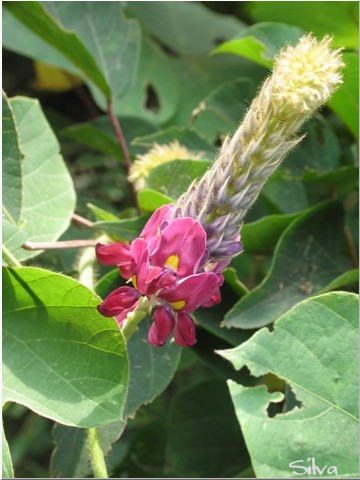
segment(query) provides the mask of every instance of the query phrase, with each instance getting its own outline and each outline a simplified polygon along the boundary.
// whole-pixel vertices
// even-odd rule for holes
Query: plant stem
[[[93,222],[75,213],[73,213],[72,218],[72,220],[80,225],[91,228],[92,226],[93,228]]]
[[[21,246],[26,250],[47,250],[62,249],[77,248],[92,247],[96,246],[97,240],[70,240],[66,241],[42,242],[33,242],[27,241]]]
[[[131,161],[129,152],[125,138],[122,129],[118,120],[113,110],[113,106],[110,100],[108,103],[108,114],[115,133],[117,139],[124,158],[124,161],[128,172],[131,166]]]
[[[108,115],[112,125],[121,150],[123,155],[124,160],[127,173],[129,173],[132,164],[130,156],[125,137],[118,119],[114,112],[112,103],[110,100],[108,103]],[[135,207],[138,209],[137,199],[137,195],[132,184],[129,181],[130,185],[133,199]]]
[[[103,452],[100,444],[98,432],[96,428],[89,428],[87,434],[88,432],[88,443],[90,451],[91,458],[93,470],[94,478],[108,478],[108,474],[105,461]]]
[[[2,244],[2,257],[8,265],[10,267],[22,267],[21,263],[14,257],[10,251],[6,248],[4,244]]]
[[[108,478],[108,474],[103,451],[101,447],[98,430],[94,427],[88,429],[87,433],[88,439],[88,443],[92,465],[94,478]],[[80,282],[88,288],[93,289],[94,285],[94,264],[96,260],[95,248],[86,248],[82,253],[79,260],[79,273],[78,277]],[[97,243],[102,237],[95,242]]]
[[[357,254],[351,234],[347,226],[345,226],[343,230],[346,243],[349,251],[352,264],[354,268],[358,268],[358,259]]]

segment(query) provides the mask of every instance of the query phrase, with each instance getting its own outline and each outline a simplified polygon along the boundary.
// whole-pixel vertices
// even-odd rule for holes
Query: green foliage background
[[[358,176],[357,157],[358,121],[358,3],[354,2],[3,2],[3,307],[3,400],[4,404],[3,477],[25,477],[83,477],[91,474],[85,428],[97,426],[111,477],[192,477],[279,478],[295,476],[288,463],[315,456],[318,465],[337,465],[339,477],[358,478],[357,315]],[[101,317],[95,307],[121,281],[116,270],[96,266],[96,284],[93,289],[83,285],[86,271],[77,250],[32,251],[21,248],[25,241],[40,242],[95,238],[105,233],[114,240],[129,241],[137,237],[148,217],[157,207],[177,199],[193,180],[203,174],[212,162],[222,139],[235,130],[271,66],[278,50],[288,43],[294,44],[307,31],[319,38],[331,34],[334,47],[343,48],[344,82],[323,110],[304,126],[305,139],[269,180],[241,230],[245,253],[235,258],[226,271],[220,306],[195,312],[198,342],[193,349],[181,349],[173,343],[157,350],[145,342],[151,319],[145,320],[127,345],[114,320]],[[137,198],[138,212],[126,177],[126,162],[109,119],[109,104],[121,124],[132,160],[156,144],[177,140],[202,159],[174,160],[153,169]],[[92,222],[87,228],[70,221],[75,211]],[[14,268],[14,259],[27,266]],[[88,251],[90,261],[94,261],[93,249]]]

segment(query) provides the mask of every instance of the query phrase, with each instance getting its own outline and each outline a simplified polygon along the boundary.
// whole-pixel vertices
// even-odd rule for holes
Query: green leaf
[[[325,203],[308,210],[302,215],[295,219],[283,233],[275,250],[273,259],[268,274],[261,284],[241,299],[225,317],[224,326],[250,329],[266,325],[274,321],[298,302],[317,293],[332,281],[334,277],[343,273],[347,264],[341,254],[343,219],[342,208],[336,203]]]
[[[174,397],[171,407],[168,434],[168,440],[167,457],[174,472],[172,476],[200,478],[211,477],[230,477],[250,464],[240,429],[236,424],[234,412],[229,395],[224,382],[214,379],[180,393]]]
[[[83,478],[88,476],[91,472],[91,466],[89,460],[89,449],[87,441],[87,431],[84,429],[56,424],[53,429],[53,439],[55,444],[55,448],[51,457],[50,470],[51,476],[57,478]],[[120,436],[125,428],[125,424],[122,419],[108,424],[98,427],[97,431],[99,435],[100,446],[105,456],[110,450],[112,445]]]
[[[252,79],[242,78],[237,80],[224,83],[217,88],[201,102],[198,108],[198,112],[194,111],[191,123],[192,128],[200,135],[212,144],[227,132],[233,132],[236,128],[248,109],[248,102],[256,93],[255,86]]]
[[[44,8],[49,12],[51,16],[59,21],[62,27],[69,31],[74,31],[85,47],[92,55],[98,68],[102,74],[110,91],[108,94],[98,84],[94,82],[108,98],[110,92],[112,98],[122,97],[134,80],[139,61],[141,36],[138,23],[135,19],[130,20],[125,17],[122,10],[125,2],[107,2],[105,6],[100,2],[54,2],[44,2]],[[67,57],[71,52],[65,51]],[[87,77],[92,78],[88,72]]]
[[[189,129],[180,129],[176,127],[171,127],[163,131],[136,138],[133,140],[132,145],[137,149],[137,153],[143,153],[152,148],[155,142],[156,143],[161,145],[170,143],[176,140],[191,151],[195,153],[198,153],[211,159],[216,151],[213,147],[194,131]]]
[[[138,331],[131,336],[127,344],[128,355],[130,366],[130,378],[128,394],[124,414],[124,419],[128,417],[134,417],[137,410],[141,405],[145,405],[153,401],[158,395],[164,391],[172,379],[176,371],[181,355],[181,350],[175,342],[167,342],[162,348],[155,348],[147,342],[147,337],[151,322],[149,318],[140,322]],[[113,290],[125,283],[119,275],[118,269],[114,269],[100,279],[96,286],[96,291],[103,299]]]
[[[114,109],[117,114],[128,116],[135,116],[151,122],[157,125],[161,124],[170,119],[175,112],[177,107],[179,95],[179,89],[178,80],[174,72],[171,64],[168,58],[160,48],[153,42],[145,37],[142,42],[141,55],[139,65],[139,70],[132,86],[123,97],[114,103]]]
[[[286,381],[296,397],[298,406],[285,413],[279,413],[270,419],[266,411],[270,402],[280,402],[284,395],[279,392],[269,393],[264,385],[253,388],[247,388],[230,381],[228,383],[238,419],[241,426],[257,477],[264,478],[286,478],[299,476],[299,470],[291,467],[289,463],[303,459],[303,467],[311,465],[308,457],[314,457],[317,465],[322,469],[325,465],[337,467],[337,471],[331,478],[358,477],[358,374],[355,360],[358,356],[357,334],[358,316],[358,296],[350,293],[336,292],[305,300],[290,310],[275,323],[273,333],[265,328],[261,329],[245,343],[234,349],[218,352],[232,363],[237,370],[246,365],[252,374],[258,376],[271,373]],[[326,468],[324,476],[328,473]]]
[[[202,176],[212,164],[212,161],[202,160],[173,160],[162,164],[152,169],[145,181],[145,186],[152,189],[160,192],[168,197],[176,199],[181,196],[195,179],[202,177]]]
[[[155,348],[147,342],[147,335],[152,321],[148,319],[140,322],[138,332],[132,335],[127,346],[130,364],[129,389],[127,400],[124,413],[124,417],[134,417],[136,411],[141,405],[145,405],[153,401],[168,386],[176,372],[177,367],[181,356],[181,349],[175,342],[167,342],[162,348]]]
[[[59,23],[47,10],[49,4],[43,5],[39,2],[8,2],[5,7],[31,30],[65,56],[99,88],[107,98],[110,98],[110,87],[93,56],[76,34]],[[70,6],[72,2],[64,2]],[[76,3],[76,8],[80,5]]]
[[[119,144],[115,136],[113,128],[107,116],[99,116],[95,120],[74,125],[66,128],[61,131],[62,136],[73,139],[90,148],[114,157],[122,161],[123,157]],[[129,144],[135,137],[152,134],[157,130],[154,124],[149,121],[138,118],[130,117],[119,117],[118,119],[124,134],[126,140]]]
[[[20,146],[25,156],[23,163],[23,204],[22,215],[25,222],[24,235],[26,240],[36,242],[55,241],[66,230],[75,207],[75,194],[71,178],[59,152],[59,144],[47,121],[37,100],[21,97],[14,97],[10,102],[14,113]],[[18,247],[13,253],[18,260],[23,261],[38,255],[40,251],[27,251]]]
[[[2,425],[2,478],[14,478],[14,475],[12,463],[9,447],[6,439],[3,427]]]
[[[277,22],[281,22],[302,28],[308,32],[313,32],[319,39],[329,34],[333,36],[337,46],[352,48],[356,49],[358,46],[358,27],[355,19],[358,18],[358,4],[355,2],[331,2],[327,4],[325,10],[323,1],[302,2],[285,2],[273,1],[271,2],[251,2],[248,6],[248,11],[253,20],[257,22],[265,22],[270,21]]]
[[[244,250],[248,253],[263,254],[271,254],[275,247],[280,236],[289,225],[299,214],[275,214],[266,216],[254,222],[244,224],[241,230],[241,239],[244,246]]]
[[[261,193],[263,197],[267,199],[276,210],[282,213],[289,214],[303,210],[308,207],[307,193],[303,182],[291,179],[281,178],[281,172],[277,172],[271,177],[265,185]]]
[[[318,114],[314,118],[307,122],[303,131],[306,135],[302,141],[300,147],[291,151],[279,171],[285,174],[287,178],[294,179],[302,179],[304,175],[314,171],[318,174],[329,172],[339,167],[341,151],[339,140],[329,121]]]
[[[274,58],[280,49],[289,44],[294,45],[298,42],[299,38],[305,33],[303,29],[285,24],[270,22],[265,22],[253,25],[243,30],[238,38],[232,39],[222,44],[212,52],[213,54],[226,53],[231,53],[245,58],[268,68],[272,66]]]
[[[320,291],[321,294],[329,292],[329,291],[345,287],[346,286],[357,285],[359,281],[359,269],[357,268],[348,271],[340,275],[333,280]]]
[[[145,29],[174,52],[183,55],[196,55],[208,53],[220,40],[225,40],[239,33],[243,29],[244,24],[233,16],[219,15],[200,4],[189,2],[143,2],[130,2],[128,6],[128,10],[139,19]]]
[[[30,58],[35,60],[39,60],[46,64],[65,70],[73,74],[81,74],[74,64],[54,47],[31,30],[6,8],[2,9],[3,44],[4,48],[8,50]]]
[[[88,202],[87,206],[96,218],[96,221],[106,221],[108,222],[117,221],[121,220],[116,215],[109,211],[101,208],[93,204],[89,203]]]
[[[225,82],[238,79],[240,77],[252,79],[256,85],[264,79],[265,69],[253,63],[241,58],[228,55],[219,55],[215,56],[206,56],[179,58],[174,58],[171,62],[179,83],[181,86],[179,103],[175,114],[171,119],[171,123],[180,127],[184,127],[201,108],[201,102],[218,87]],[[225,134],[229,132],[222,132]]]
[[[99,300],[94,293],[73,279],[41,269],[28,267],[24,268],[4,269],[3,294],[7,299],[3,314],[3,360],[4,364],[3,375],[4,390],[3,401],[13,401],[24,405],[41,415],[67,425],[86,427],[97,426],[121,419],[126,398],[128,383],[128,363],[124,339],[115,321],[101,316],[96,310]]]
[[[141,231],[145,225],[148,217],[137,217],[116,221],[108,221],[94,222],[93,227],[109,235],[118,241],[131,241],[138,237]]]
[[[152,189],[142,189],[138,194],[138,203],[139,207],[143,212],[147,212],[152,213],[158,208],[165,204],[171,203],[175,200],[167,196]]]
[[[354,135],[357,139],[359,132],[359,92],[358,88],[359,82],[359,54],[352,52],[345,52],[341,55],[346,67],[342,70],[343,78],[343,83],[337,91],[333,95],[328,102],[328,106],[334,111]]]
[[[2,115],[3,167],[3,180],[2,205],[3,217],[9,222],[15,225],[19,223],[21,215],[22,203],[22,167],[23,155],[19,146],[16,127],[13,114],[8,99],[3,91],[2,98]]]
[[[2,240],[5,248],[11,253],[23,244],[25,237],[23,229],[24,225],[21,218],[22,214],[23,193],[22,190],[22,171],[23,155],[20,149],[14,116],[6,94],[3,91],[2,100],[2,125],[3,157],[3,189],[2,202],[3,238]],[[8,263],[3,257],[3,263]]]

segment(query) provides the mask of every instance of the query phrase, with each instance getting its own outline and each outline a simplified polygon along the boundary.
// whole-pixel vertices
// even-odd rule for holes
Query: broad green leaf
[[[155,348],[147,342],[147,335],[152,321],[148,319],[142,321],[139,325],[139,331],[132,335],[127,345],[130,365],[129,388],[127,400],[124,412],[124,417],[134,417],[137,410],[141,405],[145,405],[151,402],[161,393],[165,390],[175,375],[181,354],[181,348],[174,342],[167,342],[162,348]]]
[[[332,193],[335,188],[337,192],[348,192],[356,188],[358,184],[359,172],[358,166],[350,165],[352,166],[345,166],[326,172],[308,171],[304,173],[303,179],[311,185],[328,186]]]
[[[143,212],[147,212],[151,213],[163,205],[171,203],[175,200],[155,190],[149,189],[142,189],[138,194],[138,203],[139,207]]]
[[[24,268],[4,269],[3,294],[6,299],[3,314],[3,401],[13,401],[24,405],[41,415],[66,425],[85,427],[97,426],[121,419],[126,398],[128,383],[128,363],[124,339],[115,321],[101,316],[96,310],[99,300],[94,293],[73,279],[40,268]]]
[[[358,87],[359,83],[359,54],[352,52],[344,52],[342,56],[345,66],[342,71],[343,77],[343,83],[330,99],[328,103],[329,107],[334,111],[354,135],[357,139],[359,132],[359,91]]]
[[[299,214],[287,214],[283,215],[277,214],[266,216],[254,222],[244,224],[241,230],[241,238],[245,251],[249,253],[262,254],[268,254],[272,253],[281,234],[298,215]]]
[[[23,163],[23,204],[22,215],[25,222],[24,233],[26,240],[35,242],[54,241],[66,230],[75,207],[75,194],[71,178],[59,152],[59,144],[47,121],[37,100],[23,97],[15,97],[10,101],[14,114],[17,128],[20,147],[25,156]],[[27,251],[19,247],[13,252],[17,259],[23,261],[38,255],[40,251]]]
[[[91,472],[91,466],[89,460],[89,450],[87,440],[87,431],[84,429],[56,424],[53,429],[53,439],[55,444],[55,448],[51,458],[50,471],[52,477],[59,478],[83,478],[88,476]],[[108,424],[100,426],[97,430],[99,434],[101,449],[106,456],[110,450],[112,445],[120,436],[125,428],[125,424],[122,419]]]
[[[147,218],[145,217],[137,217],[115,221],[107,221],[95,222],[93,226],[97,229],[109,235],[118,241],[131,241],[138,237],[140,233],[145,225]]]
[[[32,2],[6,2],[6,8],[31,30],[57,50],[59,51],[68,59],[100,89],[108,99],[111,95],[109,85],[99,66],[90,52],[79,38],[77,34],[59,23],[47,10],[47,4],[42,5],[40,2],[30,1]],[[78,6],[79,3],[74,4],[71,2],[61,2],[70,5]],[[89,4],[89,2],[84,3]]]
[[[2,34],[3,45],[5,49],[12,51],[35,60],[40,60],[45,64],[53,66],[73,74],[81,74],[80,70],[65,56],[58,50],[41,37],[36,34],[23,23],[6,8],[2,9],[2,25],[3,29]]]
[[[192,128],[200,135],[212,144],[228,132],[232,133],[236,130],[240,121],[246,113],[249,105],[248,101],[256,94],[255,86],[251,79],[240,78],[241,79],[224,83],[217,88],[201,102],[198,108],[198,112],[194,111],[191,123]]]
[[[274,321],[298,302],[318,293],[336,277],[349,268],[341,253],[343,220],[342,208],[336,203],[325,203],[308,210],[293,221],[282,234],[275,250],[273,258],[268,274],[261,284],[241,299],[225,317],[224,326],[250,329],[266,325]]]
[[[124,414],[124,419],[128,417],[134,417],[137,410],[141,405],[145,405],[153,401],[159,394],[163,392],[170,382],[175,374],[181,355],[181,350],[175,342],[167,342],[162,348],[155,348],[147,342],[147,337],[151,322],[151,319],[146,319],[139,323],[139,330],[131,336],[127,344],[128,355],[130,364],[129,387],[127,399]],[[100,279],[96,286],[96,291],[103,299],[113,290],[124,284],[124,280],[120,277],[118,269],[114,269]]]
[[[3,178],[2,209],[2,219],[3,223],[2,234],[3,245],[11,255],[16,249],[22,245],[25,239],[24,230],[24,223],[22,220],[22,204],[23,200],[22,183],[22,171],[23,155],[19,146],[18,133],[16,128],[14,116],[9,101],[3,91],[2,100],[2,130],[3,152]],[[6,258],[3,258],[3,263],[7,264]]]
[[[324,475],[333,478],[358,478],[358,378],[357,363],[358,353],[357,336],[358,314],[358,296],[350,293],[336,292],[308,299],[295,306],[277,321],[272,332],[265,328],[261,329],[245,343],[234,349],[218,352],[232,363],[237,370],[246,365],[255,377],[271,373],[286,381],[296,397],[298,405],[290,411],[269,418],[267,411],[270,402],[280,402],[284,395],[279,392],[269,393],[264,385],[250,388],[228,381],[230,391],[257,478],[291,478],[299,475],[299,470],[292,468],[289,463],[303,459],[303,467],[311,465],[308,457],[314,457],[319,468],[336,466],[338,470],[329,476],[326,468]]]
[[[124,15],[122,9],[125,2],[111,1],[104,4],[100,2],[58,2],[44,2],[44,8],[60,23],[61,27],[69,31],[76,32],[76,36],[81,40],[87,51],[91,53],[99,70],[104,77],[112,98],[121,97],[131,85],[135,76],[138,65],[140,50],[140,29],[137,21],[127,19]],[[109,93],[102,89],[95,81],[94,83],[109,97]],[[64,52],[69,57],[69,51]],[[87,77],[92,78],[88,72]]]
[[[179,84],[181,85],[179,103],[175,114],[171,119],[171,124],[179,127],[183,127],[189,123],[191,124],[192,119],[201,109],[201,103],[208,95],[225,82],[235,80],[240,78],[251,78],[257,86],[262,80],[266,72],[264,68],[254,63],[242,58],[229,55],[219,55],[215,56],[204,56],[180,58],[176,58],[172,59],[172,66],[178,79]],[[246,100],[248,100],[250,105],[251,98]],[[224,135],[230,132],[223,132]]]
[[[156,125],[161,124],[170,119],[175,112],[177,107],[179,95],[179,89],[178,80],[174,72],[171,64],[168,58],[160,48],[153,42],[145,37],[142,42],[141,55],[139,65],[139,70],[132,86],[123,97],[114,102],[114,110],[118,115],[135,116],[155,123]]]
[[[2,478],[14,478],[14,475],[12,463],[9,447],[5,436],[3,426],[2,427]]]
[[[94,120],[74,125],[66,128],[61,131],[62,136],[73,139],[90,148],[122,160],[123,156],[121,151],[112,126],[107,116],[100,116]],[[130,142],[136,137],[152,134],[156,132],[157,128],[150,121],[139,118],[131,117],[119,117],[118,119],[124,134],[124,136],[129,145],[131,152],[131,147]]]
[[[249,289],[240,281],[237,275],[235,268],[231,267],[227,267],[222,272],[226,283],[228,283],[231,287],[239,296],[240,297],[248,293],[249,293]]]
[[[160,132],[136,138],[133,140],[132,145],[137,149],[137,153],[144,153],[153,147],[155,143],[162,145],[170,143],[176,140],[191,151],[202,155],[208,158],[212,158],[215,153],[214,147],[212,146],[194,131],[190,129],[180,129],[176,127],[171,127]]]
[[[327,3],[325,9],[323,1],[316,1],[306,2],[302,1],[296,2],[285,2],[274,1],[270,2],[252,2],[246,6],[251,17],[257,22],[265,22],[270,21],[277,22],[281,22],[302,28],[306,31],[314,33],[317,37],[321,38],[328,34],[333,35],[337,46],[357,49],[358,45],[358,27],[356,20],[358,17],[358,6],[357,2],[345,2],[337,1]]]
[[[271,204],[279,213],[290,214],[306,209],[308,206],[307,194],[303,182],[291,179],[281,178],[281,173],[277,172],[270,178],[263,188],[262,192],[261,192],[264,198],[271,203]]]
[[[303,29],[285,24],[270,22],[266,22],[253,25],[243,30],[238,38],[232,39],[222,44],[213,51],[212,54],[225,53],[231,53],[245,58],[265,67],[271,68],[275,56],[281,48],[289,44],[295,45],[304,33]]]
[[[339,140],[329,121],[318,114],[314,118],[307,122],[303,130],[305,136],[298,148],[292,150],[281,167],[279,171],[285,174],[287,178],[294,179],[302,179],[304,175],[314,171],[318,174],[332,171],[339,166],[341,151]]]
[[[200,478],[211,477],[230,477],[250,464],[249,459],[241,432],[236,423],[236,419],[229,395],[224,382],[214,379],[180,393],[174,397],[171,407],[168,435],[167,457],[173,472],[171,476]]]
[[[13,113],[7,97],[3,91],[2,98],[2,117],[3,167],[3,177],[2,208],[3,218],[15,225],[19,223],[21,217],[22,201],[22,167],[23,155],[20,149],[16,127]]]
[[[194,180],[201,177],[213,163],[207,160],[184,160],[173,160],[157,166],[150,173],[145,182],[146,187],[160,192],[170,198],[178,198],[185,192],[192,182]]]
[[[144,29],[156,37],[161,43],[166,45],[172,51],[182,55],[193,55],[206,54],[217,45],[220,39],[223,41],[237,34],[244,28],[244,24],[233,16],[219,15],[213,12],[201,4],[193,2],[140,2],[130,2],[127,8],[131,13],[137,17],[142,24]]]

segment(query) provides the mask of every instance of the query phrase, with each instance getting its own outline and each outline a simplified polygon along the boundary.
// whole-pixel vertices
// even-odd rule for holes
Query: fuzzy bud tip
[[[288,106],[298,113],[311,113],[327,101],[338,86],[342,81],[340,70],[344,65],[341,59],[341,49],[335,50],[330,49],[331,38],[327,36],[319,42],[310,34],[302,37],[294,47],[289,46],[281,51],[276,58],[272,80],[272,96],[275,102]]]

